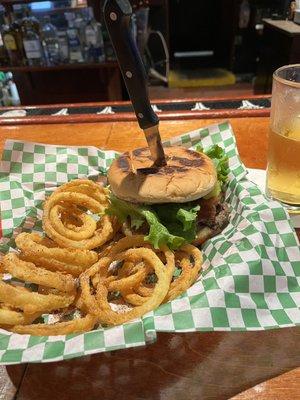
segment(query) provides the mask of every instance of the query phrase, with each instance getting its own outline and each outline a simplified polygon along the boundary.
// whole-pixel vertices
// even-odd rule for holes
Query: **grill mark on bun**
[[[148,170],[143,170],[139,172],[144,175],[159,174],[165,174],[182,173],[187,171],[189,167],[199,167],[205,164],[205,160],[200,156],[196,153],[197,158],[193,156],[193,159],[189,158],[175,156],[167,157],[169,165],[158,168],[156,167],[149,167]],[[123,172],[127,172],[131,171],[131,167],[129,161],[129,156],[128,151],[121,156],[117,160],[117,165]],[[139,155],[148,149],[137,149]],[[174,162],[180,165],[170,165]],[[148,159],[152,159],[148,156],[144,157]],[[187,153],[191,156],[192,151]],[[134,155],[138,157],[137,153]]]
[[[184,167],[178,166],[169,166],[167,165],[160,169],[158,173],[166,174],[183,173],[187,171],[188,169]]]
[[[132,154],[137,157],[141,156],[143,153],[148,152],[149,152],[149,149],[145,147],[141,148],[140,148],[133,150]],[[146,157],[149,158],[149,156]]]
[[[201,153],[191,150],[184,148],[184,150],[190,157],[197,158],[201,157]]]
[[[152,174],[161,175],[167,175],[177,173],[183,173],[187,171],[188,169],[184,167],[178,166],[174,166],[166,165],[168,166],[158,167],[151,167],[146,169],[138,170],[139,173],[143,175],[154,175]]]
[[[202,158],[198,156],[197,158],[193,159],[181,157],[173,156],[172,159],[172,161],[178,162],[180,164],[187,167],[198,167],[202,166],[205,162]]]
[[[130,171],[130,165],[128,159],[128,153],[125,153],[117,159],[117,164],[118,166],[122,171],[126,172]]]

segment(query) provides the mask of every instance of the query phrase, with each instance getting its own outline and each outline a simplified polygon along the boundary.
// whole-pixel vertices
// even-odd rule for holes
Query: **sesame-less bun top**
[[[153,163],[148,148],[142,148],[122,154],[118,159],[114,160],[108,172],[108,180],[113,194],[120,199],[131,202],[151,204],[152,203],[182,203],[195,200],[204,196],[212,190],[217,180],[217,174],[213,163],[209,157],[204,154],[181,147],[169,147],[164,149],[167,161],[167,165],[156,169],[151,169],[146,172],[139,172],[138,169],[150,167]]]

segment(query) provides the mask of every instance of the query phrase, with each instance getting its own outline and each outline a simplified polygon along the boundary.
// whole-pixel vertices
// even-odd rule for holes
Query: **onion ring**
[[[80,280],[83,301],[88,309],[90,313],[98,317],[100,323],[111,325],[117,325],[139,317],[159,306],[168,292],[171,278],[169,272],[157,256],[152,250],[145,248],[139,248],[135,249],[129,249],[122,253],[115,255],[115,259],[122,260],[128,257],[145,262],[153,268],[156,274],[158,279],[152,294],[143,305],[136,307],[125,313],[118,313],[112,310],[107,300],[108,289],[103,282],[103,280],[100,280],[97,286],[96,295],[92,295],[90,287],[90,278],[96,273],[102,270],[107,270],[112,258],[108,257],[101,260],[81,275]]]
[[[86,332],[92,330],[97,322],[97,318],[90,315],[86,315],[85,317],[72,320],[73,321],[61,322],[53,324],[43,324],[21,325],[17,325],[10,328],[11,331],[20,334],[29,334],[37,336],[63,335]]]
[[[200,250],[196,247],[192,245],[185,245],[181,247],[180,251],[187,254],[180,261],[180,265],[182,272],[180,276],[172,282],[171,282],[169,290],[163,302],[165,303],[174,299],[187,290],[196,280],[199,274],[203,262],[202,258],[202,254]],[[131,291],[129,290],[128,292],[123,294],[124,299],[129,303],[133,305],[140,305],[144,304],[151,295],[153,288],[148,287],[142,284],[140,284]],[[192,263],[189,258],[193,258],[194,262]]]
[[[68,191],[66,192],[73,192],[86,194],[105,206],[108,205],[108,201],[107,194],[108,193],[107,189],[91,180],[87,179],[78,179],[65,183],[55,190],[56,193]]]
[[[74,276],[78,276],[86,269],[92,265],[97,261],[98,257],[96,253],[88,250],[72,249],[64,249],[56,247],[47,247],[42,244],[46,240],[39,235],[34,233],[21,233],[15,238],[16,244],[21,251],[21,259],[32,262],[47,269],[54,271],[59,271],[69,273]]]
[[[76,289],[76,284],[74,278],[70,275],[64,274],[57,272],[53,272],[40,268],[36,267],[33,263],[27,262],[20,260],[16,254],[10,253],[5,255],[3,259],[3,265],[4,271],[9,273],[13,276],[24,281],[41,285],[48,287],[54,288],[62,292],[74,292]]]
[[[50,217],[53,227],[59,234],[68,238],[76,241],[81,240],[88,239],[93,236],[94,233],[97,228],[97,224],[95,220],[91,216],[86,214],[82,211],[75,208],[71,209],[58,204],[50,210]],[[61,215],[67,216],[68,210],[71,215],[73,215],[81,222],[81,226],[70,225],[66,226],[63,222],[63,216],[60,220]]]
[[[45,295],[34,292],[31,292],[21,287],[16,287],[6,283],[0,280],[0,301],[8,304],[14,307],[22,309],[26,313],[30,314],[38,312],[50,312],[62,308],[68,307],[73,301],[75,296],[66,294],[62,295],[50,294]]]
[[[58,214],[58,205],[83,207],[91,211],[96,214],[103,214],[108,202],[105,190],[91,181],[85,180],[76,180],[63,185],[50,196],[46,201],[44,205],[43,226],[45,233],[62,247],[82,249],[92,249],[102,245],[112,238],[114,231],[111,218],[104,214],[96,224],[91,223],[91,216],[85,219],[85,223],[76,232],[64,226]],[[92,226],[95,228],[92,232]]]
[[[171,283],[170,288],[164,302],[170,301],[177,297],[182,293],[186,291],[196,280],[200,272],[203,263],[202,254],[200,250],[196,247],[192,245],[188,244],[183,246],[180,250],[187,254],[187,256],[181,260],[180,265],[182,269],[181,275]],[[189,260],[193,257],[193,263]]]
[[[27,314],[13,310],[0,308],[0,324],[3,325],[22,325],[27,324],[32,322],[41,315],[40,313],[34,314]]]
[[[110,282],[107,284],[108,291],[120,291],[122,294],[122,290],[127,290],[127,287],[132,288],[138,284],[145,279],[149,271],[145,268],[140,268],[133,274],[127,277],[125,277],[120,279],[114,278],[116,279]]]

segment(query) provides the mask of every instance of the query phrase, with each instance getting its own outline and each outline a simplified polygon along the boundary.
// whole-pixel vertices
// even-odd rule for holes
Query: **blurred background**
[[[272,0],[144,0],[132,2],[134,13],[131,23],[131,29],[143,57],[149,79],[150,95],[152,99],[195,98],[229,98],[271,93],[272,72],[281,65],[300,62],[300,1]],[[92,102],[103,101],[119,101],[128,99],[101,14],[102,0],[61,0],[32,2],[28,0],[0,0],[0,102],[1,106]]]

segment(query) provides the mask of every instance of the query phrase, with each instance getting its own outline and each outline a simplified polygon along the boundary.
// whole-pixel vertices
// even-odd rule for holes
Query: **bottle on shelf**
[[[66,30],[58,30],[58,35],[59,51],[60,62],[65,63],[69,62],[69,53],[68,36]]]
[[[43,23],[41,31],[44,48],[45,53],[47,60],[47,64],[50,65],[56,65],[60,63],[60,57],[59,42],[57,28],[50,22],[50,18],[51,17],[48,16],[44,17],[44,23]]]
[[[26,19],[27,23],[31,24],[32,27],[35,32],[40,36],[41,32],[41,28],[39,20],[33,15],[32,14],[30,8],[27,6],[24,11],[23,23]]]
[[[21,66],[25,64],[24,50],[22,38],[21,27],[19,23],[15,21],[13,14],[6,14],[4,17],[5,23],[2,27],[2,35],[4,46],[7,52],[11,66]]]
[[[68,39],[69,51],[69,59],[70,63],[79,63],[84,61],[82,48],[80,40],[78,30],[74,27],[74,23],[73,19],[68,21],[69,26],[67,30]]]
[[[5,107],[7,106],[11,106],[10,98],[9,95],[8,90],[5,84],[1,81],[0,82],[0,105]]]
[[[85,32],[85,27],[87,22],[82,13],[76,13],[73,22],[74,22],[74,26],[77,30],[78,31],[79,39],[82,45],[84,44]]]
[[[105,62],[105,56],[103,36],[101,23],[95,20],[92,7],[88,7],[88,20],[85,29],[84,42],[85,42],[87,57],[87,61],[92,62]]]
[[[11,72],[7,72],[9,73],[6,73],[6,83],[8,91],[8,94],[10,98],[10,102],[12,106],[16,106],[20,105],[20,99],[18,91],[15,83],[13,79],[13,76]]]
[[[5,66],[9,65],[9,59],[7,51],[3,41],[2,32],[0,32],[0,66]]]
[[[37,30],[36,25],[29,17],[23,18],[22,26],[23,44],[28,66],[36,66],[45,65],[45,57],[44,52],[42,47],[41,38]]]
[[[20,100],[17,88],[13,80],[13,78],[12,73],[8,73],[0,72],[0,105],[3,106],[16,106],[20,105]]]

